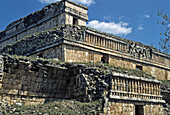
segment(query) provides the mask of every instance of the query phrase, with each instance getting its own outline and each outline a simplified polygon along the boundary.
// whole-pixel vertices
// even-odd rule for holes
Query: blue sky
[[[157,24],[157,22],[162,20],[162,18],[157,16],[157,9],[164,10],[169,16],[170,14],[170,0],[71,0],[85,5],[89,7],[89,22],[87,22],[87,26],[106,32],[111,33],[124,38],[139,42],[141,42],[147,45],[152,45],[153,43],[153,46],[159,49],[160,48],[158,44],[161,37],[159,33],[164,31],[165,28],[161,25]],[[1,16],[0,21],[0,30],[4,30],[6,26],[13,21],[21,17],[23,17],[33,12],[42,8],[46,5],[52,2],[59,1],[57,0],[1,0],[0,7],[0,12]]]

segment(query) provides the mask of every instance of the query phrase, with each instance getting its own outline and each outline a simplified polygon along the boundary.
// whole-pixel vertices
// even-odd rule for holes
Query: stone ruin
[[[136,73],[138,74],[131,73],[125,70],[121,70],[114,67],[110,68],[101,63],[97,64],[90,64],[92,65],[85,64],[57,63],[52,60],[32,59],[24,57],[13,56],[5,55],[1,55],[1,66],[0,95],[0,100],[6,101],[10,104],[21,103],[27,105],[34,105],[57,100],[62,99],[74,99],[78,100],[82,102],[89,102],[99,100],[102,102],[101,109],[98,113],[113,114],[111,115],[121,114],[123,115],[130,114],[134,115],[135,113],[141,115],[148,113],[149,114],[153,113],[154,114],[164,115],[164,106],[165,102],[162,98],[160,86],[161,82],[152,77],[147,74],[143,73],[144,74]]]
[[[161,82],[157,80],[170,80],[170,56],[161,52],[154,48],[137,42],[132,41],[113,35],[101,32],[86,26],[86,20],[88,22],[87,7],[67,0],[63,0],[58,2],[50,4],[42,9],[31,14],[25,17],[15,21],[8,25],[6,29],[0,33],[0,51],[1,55],[0,90],[0,100],[7,100],[9,104],[13,104],[17,102],[29,105],[39,104],[59,99],[75,99],[87,102],[97,100],[102,100],[102,110],[106,114],[124,114],[138,115],[149,114],[156,114],[163,115],[164,111],[163,106],[165,102],[162,98],[160,88]],[[127,71],[105,68],[102,63],[104,63],[118,67],[129,69],[133,69],[137,71],[145,71],[147,74],[130,75]],[[99,63],[103,66],[90,66],[82,64],[70,64],[75,62],[88,63]],[[69,63],[60,63],[56,64],[42,60],[42,58],[54,61],[71,62]],[[32,58],[28,59],[24,57],[20,58],[7,55],[5,54],[25,56]],[[148,74],[156,77],[155,79]],[[39,59],[33,60],[38,57]]]

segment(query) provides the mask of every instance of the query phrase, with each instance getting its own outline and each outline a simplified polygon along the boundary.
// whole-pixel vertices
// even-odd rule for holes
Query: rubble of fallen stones
[[[141,77],[143,77],[155,79],[142,71],[138,70],[130,70],[101,63],[71,63],[60,62],[58,61],[39,58],[26,57],[20,56],[14,56],[3,54],[3,58],[8,65],[13,68],[17,68],[17,66],[19,62],[26,63],[30,65],[29,68],[33,70],[38,68],[41,67],[58,67],[67,69],[70,73],[70,79],[67,85],[67,89],[68,95],[70,99],[76,99],[77,101],[86,102],[90,102],[87,104],[89,104],[95,101],[99,101],[100,103],[100,107],[96,109],[98,109],[98,111],[103,111],[103,108],[108,106],[107,105],[105,106],[108,100],[109,91],[111,90],[112,73],[114,72],[118,73],[131,75]],[[51,112],[50,108],[54,108],[49,106],[43,109],[44,105],[36,106],[24,106],[24,103],[17,103],[13,105],[9,105],[8,102],[2,102],[0,108],[0,113],[4,114],[4,112],[9,113],[9,114],[13,112],[13,113],[20,114],[45,114],[49,115],[47,111]],[[75,109],[67,110],[66,110],[58,109],[63,111],[57,111],[60,112],[65,111],[70,112]],[[51,102],[53,103],[57,103],[61,104],[61,100],[56,102]],[[89,106],[90,107],[84,108],[92,108],[94,109],[91,110],[95,110],[93,107]],[[47,112],[47,113],[43,112],[42,113],[43,110]],[[80,110],[77,114],[81,113]],[[71,108],[69,107],[64,107],[67,108]],[[55,108],[59,107],[57,106],[58,107],[53,107]],[[74,81],[77,80],[76,82]]]
[[[85,103],[80,102],[73,100],[59,100],[61,101],[56,101],[48,103],[42,104],[43,105],[27,106],[23,105],[20,103],[16,103],[15,105],[11,105],[7,104],[8,103],[4,101],[3,104],[1,101],[0,104],[0,115],[77,115],[88,115],[92,114],[93,115],[97,115],[97,114],[100,109],[100,103],[96,101],[97,102]]]

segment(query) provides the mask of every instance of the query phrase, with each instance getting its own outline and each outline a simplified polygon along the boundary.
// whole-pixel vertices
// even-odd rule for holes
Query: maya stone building
[[[161,52],[154,48],[140,43],[121,38],[117,36],[104,33],[88,27],[86,27],[86,20],[88,22],[87,7],[67,0],[63,0],[58,2],[50,4],[42,9],[31,14],[23,18],[17,20],[8,25],[6,29],[0,33],[0,52],[15,55],[29,56],[63,61],[66,62],[76,62],[95,63],[100,62],[119,67],[130,69],[136,69],[141,70],[156,77],[156,79],[152,79],[151,77],[141,76],[133,76],[112,71],[109,73],[100,75],[96,73],[96,69],[87,67],[82,67],[77,66],[77,71],[83,71],[72,75],[73,70],[67,67],[64,69],[61,67],[48,66],[41,64],[37,67],[35,63],[19,60],[11,59],[3,55],[1,60],[2,66],[1,85],[0,89],[1,99],[8,99],[12,103],[19,102],[23,102],[27,104],[34,103],[42,103],[49,99],[63,98],[68,99],[74,98],[86,101],[91,100],[98,94],[98,98],[102,97],[104,101],[104,109],[105,113],[114,115],[119,114],[128,114],[133,115],[137,114],[141,115],[145,114],[146,115],[163,115],[163,106],[164,102],[160,93],[160,82],[157,80],[170,80],[170,56]],[[55,84],[59,84],[60,82],[60,86],[56,87]],[[28,81],[32,78],[32,82]],[[16,80],[16,83],[11,82]],[[98,76],[95,79],[94,76]]]

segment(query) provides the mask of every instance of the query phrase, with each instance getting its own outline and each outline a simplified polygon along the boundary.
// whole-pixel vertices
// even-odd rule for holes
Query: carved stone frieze
[[[132,43],[128,44],[128,53],[129,53],[133,56],[140,58],[143,58],[152,59],[152,48],[150,47],[145,47],[143,44],[142,46],[137,44],[138,43],[130,42]]]

